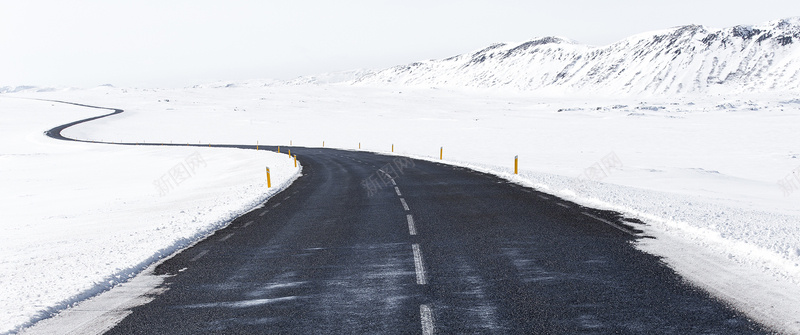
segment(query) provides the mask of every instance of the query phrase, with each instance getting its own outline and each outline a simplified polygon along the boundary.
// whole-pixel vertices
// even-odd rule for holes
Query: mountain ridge
[[[422,61],[367,73],[351,82],[356,85],[385,85],[442,87],[514,88],[525,91],[551,89],[567,92],[582,92],[640,94],[663,94],[708,93],[717,91],[752,92],[800,89],[800,16],[766,22],[760,25],[741,25],[718,29],[711,29],[701,25],[685,25],[662,30],[637,34],[608,45],[596,47],[576,43],[562,37],[540,37],[518,44],[496,43],[480,50],[443,59]]]

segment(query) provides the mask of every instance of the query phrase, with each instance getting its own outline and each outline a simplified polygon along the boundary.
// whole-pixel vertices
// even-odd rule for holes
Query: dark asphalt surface
[[[279,334],[422,333],[421,305],[430,311],[431,323],[437,333],[461,334],[468,333],[615,333],[728,334],[766,333],[763,329],[702,291],[687,284],[655,257],[636,250],[631,244],[635,237],[583,213],[614,222],[621,222],[618,214],[588,209],[481,173],[444,165],[361,152],[292,148],[304,166],[304,176],[261,208],[248,213],[204,241],[170,259],[157,268],[157,274],[168,274],[167,291],[148,304],[138,308],[109,334]],[[421,285],[416,270],[413,245],[418,245],[425,279]],[[371,195],[361,182],[371,179],[377,182]],[[411,235],[408,214],[413,218],[415,235]],[[397,187],[378,169],[390,172]]]
[[[499,333],[504,334],[655,334],[758,334],[770,332],[686,282],[654,256],[635,250],[636,228],[622,222],[620,214],[589,209],[486,174],[437,163],[362,152],[291,147],[303,166],[303,177],[261,207],[239,217],[226,228],[163,262],[155,273],[169,275],[163,285],[166,290],[136,309],[107,334],[416,334],[428,331],[445,334]]]

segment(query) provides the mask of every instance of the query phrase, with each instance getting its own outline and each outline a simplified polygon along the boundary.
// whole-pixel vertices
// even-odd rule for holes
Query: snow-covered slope
[[[531,90],[547,89],[563,92],[577,91],[603,93],[650,94],[696,93],[742,91],[794,90],[800,88],[800,17],[773,21],[757,26],[738,26],[722,29],[709,29],[702,26],[692,25],[636,35],[607,46],[593,47],[582,45],[557,37],[545,37],[519,44],[496,44],[479,51],[440,60],[433,60],[395,67],[362,76],[354,82],[360,84],[434,86],[498,87]]]
[[[360,69],[356,70],[333,72],[298,77],[294,79],[274,84],[274,86],[293,85],[315,85],[336,84],[350,82],[374,73],[374,71],[366,69]]]

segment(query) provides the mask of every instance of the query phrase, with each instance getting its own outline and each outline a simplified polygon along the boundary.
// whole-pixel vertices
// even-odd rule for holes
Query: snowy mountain
[[[654,94],[728,92],[786,90],[800,89],[800,17],[773,21],[757,26],[738,26],[721,29],[711,29],[701,26],[691,25],[636,35],[607,46],[597,47],[582,45],[557,37],[545,37],[519,44],[496,44],[475,52],[440,60],[433,60],[398,66],[362,76],[354,84],[379,85],[449,86],[513,88],[523,90],[549,90],[565,92],[580,91],[602,93]]]

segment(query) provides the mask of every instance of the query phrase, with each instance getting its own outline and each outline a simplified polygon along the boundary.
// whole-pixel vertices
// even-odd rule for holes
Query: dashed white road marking
[[[258,215],[261,217],[262,217],[269,211],[267,210],[264,211]]]
[[[231,233],[221,238],[219,241],[225,241],[234,235],[234,233]]]
[[[392,185],[396,186],[397,185],[394,179],[391,179],[391,181]]]
[[[542,195],[538,195],[538,197],[545,200],[549,200],[551,198]]]
[[[432,309],[428,305],[420,305],[420,313],[421,319],[422,335],[430,335],[434,334],[434,323]]]
[[[203,250],[197,255],[191,259],[189,260],[192,262],[196,261],[203,257],[204,256],[208,253],[208,250]]]
[[[396,192],[396,193],[398,196],[402,196],[402,195],[398,187],[396,185],[394,188]]]
[[[596,216],[591,214],[587,212],[580,212],[583,214],[596,220],[600,221],[609,225],[613,227],[630,235],[635,236],[635,234],[621,226],[615,223]]]
[[[410,235],[417,235],[417,233],[413,217],[409,214],[410,215],[407,215],[408,226]]]
[[[410,209],[407,204],[404,198],[400,198],[400,200],[404,209],[404,210],[409,211]]]
[[[556,204],[562,207],[567,208],[571,208],[571,207],[565,204],[558,202],[556,202]]]
[[[242,228],[247,227],[253,223],[255,221],[250,221],[246,222],[243,226],[244,227]]]
[[[290,197],[291,199],[291,195],[287,196],[283,199],[284,201],[289,199]]]
[[[427,284],[427,281],[423,262],[422,255],[420,249],[419,244],[412,244],[412,248],[413,252],[417,284],[422,285]]]
[[[277,203],[271,207],[274,208],[275,208],[279,206],[280,205],[282,204],[280,203]]]

